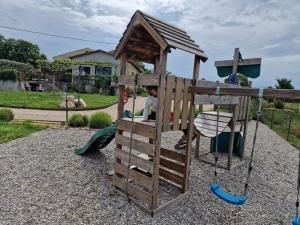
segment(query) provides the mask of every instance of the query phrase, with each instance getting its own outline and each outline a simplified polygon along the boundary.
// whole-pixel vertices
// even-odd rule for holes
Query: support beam
[[[191,96],[190,107],[189,115],[188,132],[188,142],[186,152],[186,158],[184,172],[184,179],[183,192],[187,192],[189,187],[190,165],[191,163],[192,139],[193,137],[194,117],[195,106],[194,102],[194,95]],[[200,62],[200,57],[196,55],[195,56],[194,61],[193,78],[192,82],[192,86],[196,86],[196,83],[199,76]]]
[[[156,130],[155,146],[154,167],[153,180],[154,178],[152,193],[152,200],[151,209],[153,210],[157,208],[158,206],[158,195],[159,175],[160,153],[161,138],[162,128],[163,113],[165,93],[165,88],[166,82],[165,78],[167,59],[168,50],[161,49],[160,52],[158,71],[158,73],[160,76],[160,85],[158,89],[157,105],[156,120],[156,126],[157,132]]]
[[[272,98],[283,99],[286,101],[291,100],[289,101],[299,102],[300,100],[300,90],[290,89],[269,89],[267,88],[263,90],[263,98],[272,99]],[[256,88],[226,88],[220,87],[220,95],[243,96],[258,97],[260,89]],[[215,95],[217,87],[190,87],[188,90],[194,94],[205,95],[203,94],[211,95]]]

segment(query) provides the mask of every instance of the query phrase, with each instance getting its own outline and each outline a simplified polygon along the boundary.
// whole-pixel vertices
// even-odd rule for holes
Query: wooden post
[[[233,75],[237,73],[238,66],[239,52],[239,48],[235,48],[234,54],[233,65],[232,73]]]
[[[230,170],[232,161],[233,147],[234,143],[235,131],[236,115],[237,109],[237,105],[234,105],[233,108],[233,112],[231,124],[231,128],[230,139],[229,145],[228,160],[227,168]]]
[[[160,84],[158,90],[156,120],[155,124],[156,126],[156,137],[154,141],[155,145],[154,167],[153,178],[152,200],[151,209],[153,210],[157,208],[158,206],[157,202],[158,196],[159,175],[160,153],[161,142],[162,124],[164,108],[165,88],[166,83],[165,82],[165,78],[167,59],[168,50],[166,48],[165,50],[161,49],[160,51],[159,64],[157,71],[160,76]]]
[[[195,158],[199,158],[200,150],[200,137],[202,136],[198,135],[197,134],[196,141],[195,154]]]
[[[189,178],[190,172],[191,156],[192,144],[194,121],[194,114],[195,108],[194,99],[194,95],[191,96],[190,107],[189,115],[188,134],[188,142],[186,152],[185,164],[184,175],[184,179],[183,192],[187,192],[189,187]],[[196,55],[195,56],[194,61],[193,78],[192,82],[192,86],[196,86],[196,83],[199,75],[200,63],[200,57]]]
[[[125,85],[119,85],[119,93],[118,110],[118,115],[117,119],[119,119],[123,117],[124,105],[123,103],[124,101]],[[127,53],[122,53],[121,57],[120,58],[120,75],[126,75],[126,69],[127,57]],[[118,149],[122,149],[122,145],[118,144],[116,145]],[[117,130],[118,134],[122,135],[123,132],[121,130]],[[121,161],[120,159],[116,159],[117,162],[120,163],[121,163]],[[117,173],[116,172],[116,176],[121,176],[121,174]]]
[[[247,136],[248,124],[249,115],[250,109],[251,97],[247,97],[247,102],[248,100],[246,107],[246,114],[244,119],[245,119],[244,123],[243,136],[243,144],[241,158],[241,162],[244,158],[244,153],[246,145]]]
[[[118,116],[117,118],[119,119],[123,117],[124,105],[123,103],[124,101],[125,85],[119,85],[119,92],[118,109]],[[126,75],[126,69],[127,57],[127,53],[122,53],[121,57],[120,58],[120,75]]]

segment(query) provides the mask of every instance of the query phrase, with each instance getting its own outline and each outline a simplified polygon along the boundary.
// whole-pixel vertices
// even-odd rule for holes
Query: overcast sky
[[[209,56],[208,61],[200,67],[200,76],[213,81],[219,80],[213,61],[232,58],[234,47],[240,47],[243,58],[262,57],[262,66],[261,77],[254,81],[255,86],[261,87],[274,85],[276,78],[286,77],[292,79],[295,86],[300,89],[300,0],[203,0],[199,1],[185,0],[59,0],[0,0],[0,25],[9,26],[49,33],[71,36],[81,38],[117,43],[126,27],[133,13],[138,9],[182,28],[188,32],[191,36]],[[62,53],[86,47],[96,49],[111,50],[115,48],[115,44],[100,44],[49,37],[9,30],[0,27],[0,33],[6,37],[24,39],[39,45],[41,49],[49,58]],[[168,62],[168,70],[180,76],[191,77],[192,71],[193,59],[191,55],[175,50],[170,56]]]

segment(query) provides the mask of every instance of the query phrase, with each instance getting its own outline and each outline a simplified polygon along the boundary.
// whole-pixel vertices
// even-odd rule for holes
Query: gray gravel
[[[95,131],[75,129],[50,129],[4,144],[0,145],[0,224],[206,224],[243,224],[247,225],[290,224],[290,219],[295,210],[294,204],[296,191],[295,189],[298,151],[264,125],[260,125],[257,143],[257,153],[255,157],[254,168],[250,191],[252,196],[246,205],[239,207],[235,207],[225,203],[214,197],[209,190],[209,185],[212,180],[213,170],[210,165],[205,164],[193,158],[190,182],[190,192],[179,205],[153,218],[144,213],[131,203],[127,202],[124,196],[115,191],[110,182],[104,178],[106,171],[110,170],[113,162],[114,141],[104,150],[85,156],[76,156],[73,151],[76,147],[82,146]],[[254,124],[250,122],[248,148],[245,161],[236,165],[230,172],[220,171],[220,180],[226,189],[235,193],[240,193],[243,187],[246,173],[246,164],[249,160],[249,156]],[[169,147],[175,143],[182,134],[178,132],[164,134],[164,145]],[[204,153],[208,148],[208,139],[201,138],[201,149]],[[169,188],[164,185],[161,192]]]

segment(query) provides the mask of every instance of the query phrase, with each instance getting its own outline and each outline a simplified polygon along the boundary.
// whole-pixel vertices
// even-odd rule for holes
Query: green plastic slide
[[[99,150],[97,149],[102,149],[104,148],[114,139],[116,130],[116,125],[114,124],[110,125],[110,126],[97,131],[85,145],[81,148],[75,149],[75,154],[80,155],[82,155],[89,152]],[[132,118],[133,114],[128,110],[125,110],[124,113],[124,117]]]
[[[105,147],[114,139],[116,130],[116,125],[114,124],[110,125],[110,126],[97,131],[85,145],[81,148],[75,149],[75,154],[80,155],[86,154],[86,153],[100,149],[104,148]]]

